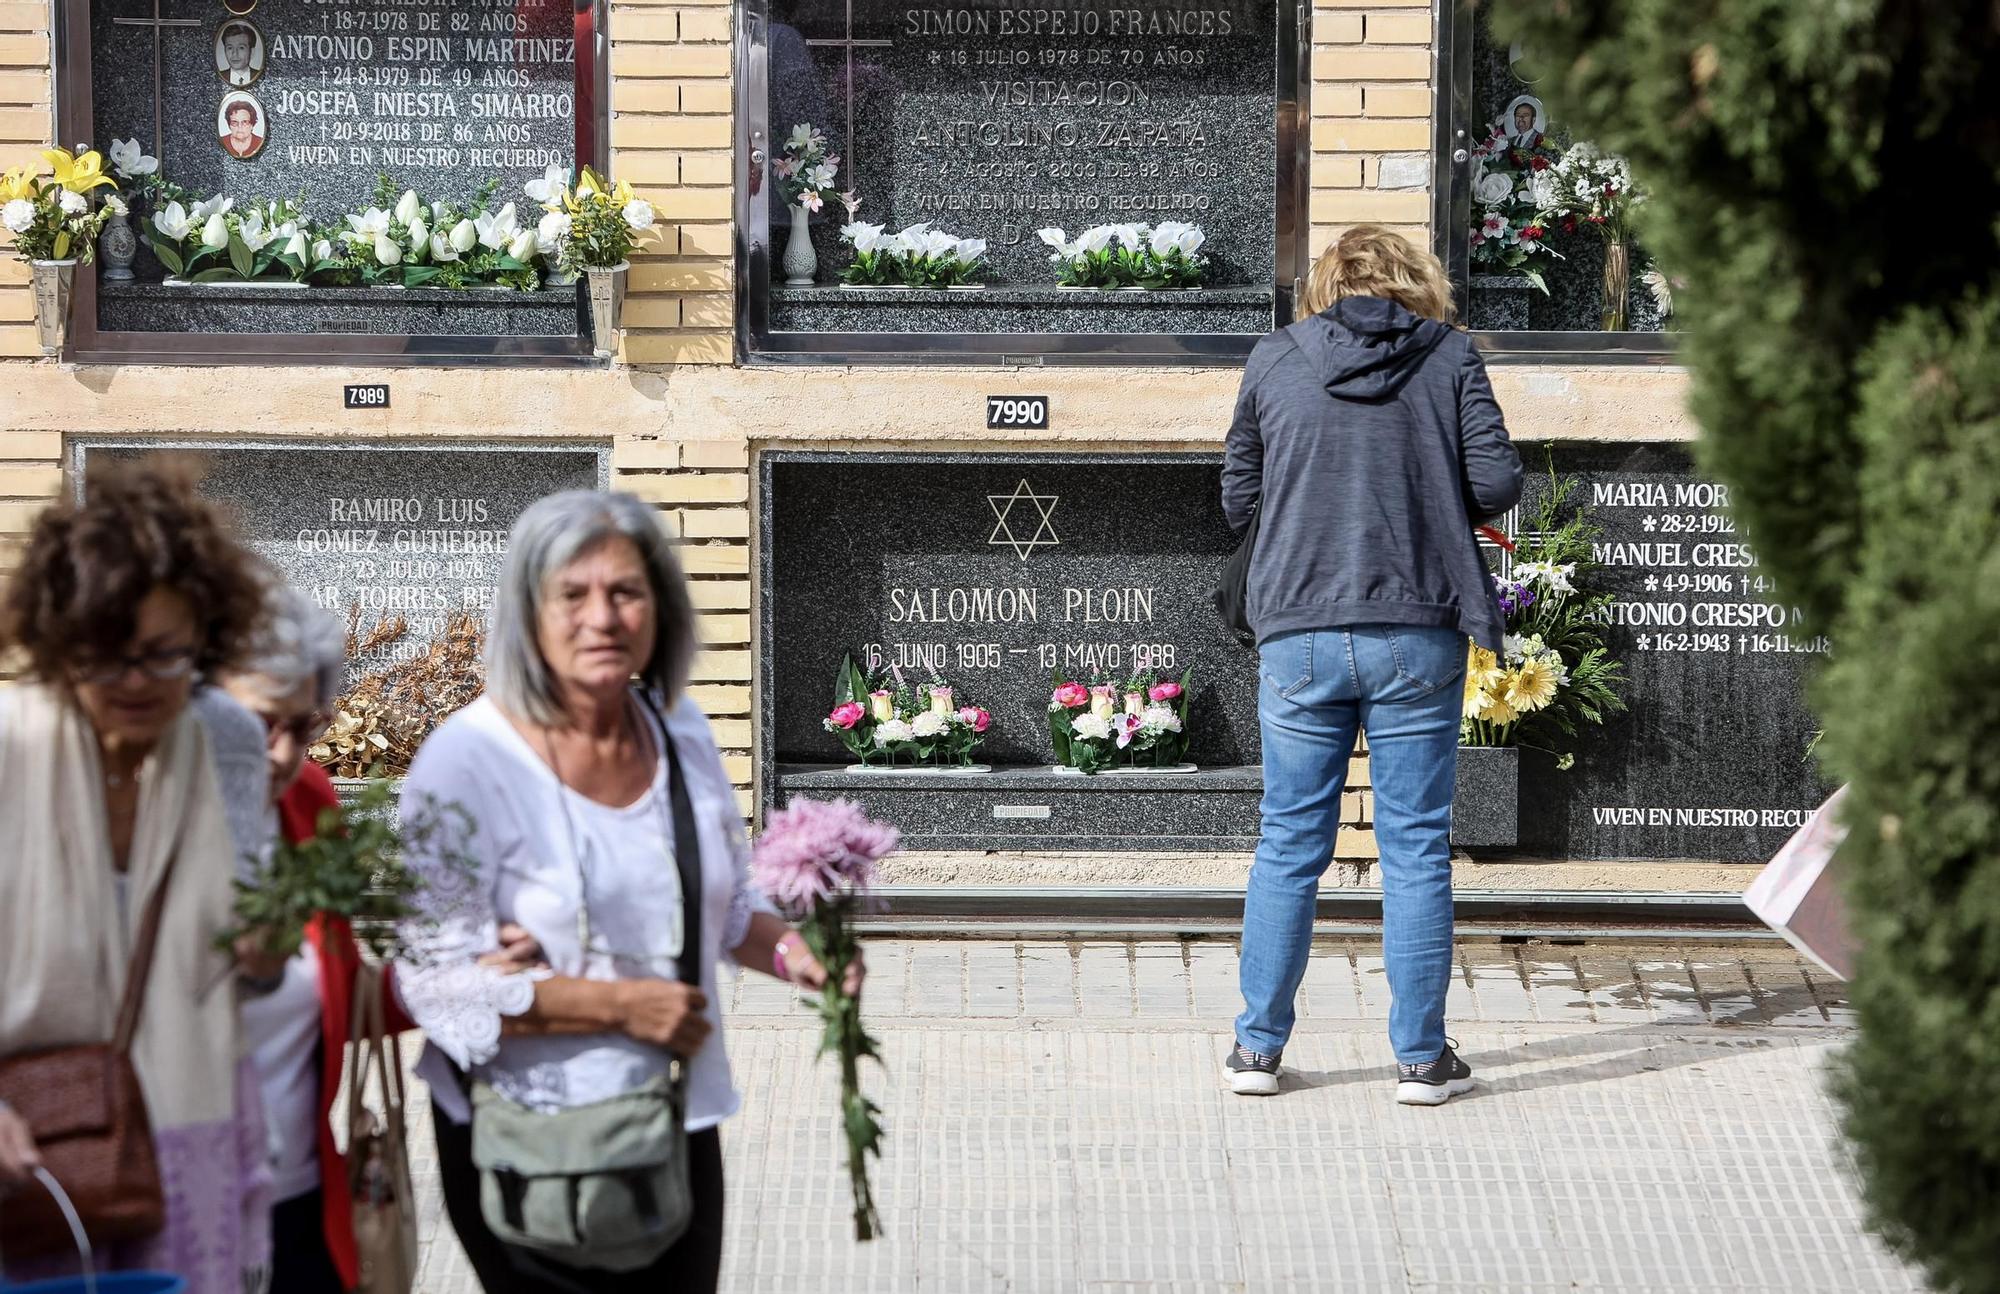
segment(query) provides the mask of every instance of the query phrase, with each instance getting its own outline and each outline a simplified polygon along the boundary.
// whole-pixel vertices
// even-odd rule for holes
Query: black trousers
[[[270,1288],[274,1294],[345,1294],[345,1288],[329,1252],[325,1237],[322,1190],[317,1189],[278,1203],[272,1211],[273,1276]]]
[[[687,1232],[659,1260],[644,1270],[624,1273],[565,1267],[519,1250],[495,1238],[484,1222],[480,1206],[478,1173],[471,1160],[471,1126],[453,1123],[433,1102],[432,1114],[445,1205],[454,1229],[486,1294],[716,1294],[723,1246],[723,1164],[718,1130],[712,1128],[689,1135],[688,1144],[693,1216]]]

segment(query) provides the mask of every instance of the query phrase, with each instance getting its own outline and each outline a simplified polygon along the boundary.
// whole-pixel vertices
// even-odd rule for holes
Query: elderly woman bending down
[[[430,880],[425,914],[412,922],[401,990],[430,1043],[419,1071],[431,1084],[446,1210],[485,1290],[714,1291],[722,1245],[722,1159],[717,1126],[738,1108],[716,1004],[715,964],[725,953],[745,966],[816,987],[825,974],[801,940],[751,892],[736,798],[703,713],[682,695],[696,647],[693,607],[678,563],[650,508],[629,496],[579,491],[544,498],[514,527],[488,634],[486,695],[438,729],[414,760],[401,801],[412,857]],[[687,1061],[685,1122],[693,1217],[678,1240],[635,1270],[605,1271],[587,1254],[552,1258],[549,1249],[496,1235],[523,1221],[519,1181],[474,1161],[477,1122],[495,1105],[549,1115],[594,1108],[655,1089],[678,1057]],[[478,963],[505,921],[516,922],[539,942],[549,969],[513,975]],[[691,836],[699,867],[698,946],[683,950],[683,882],[676,842]],[[534,1158],[608,1163],[597,1146],[530,1147]],[[614,1183],[592,1199],[645,1209]]]

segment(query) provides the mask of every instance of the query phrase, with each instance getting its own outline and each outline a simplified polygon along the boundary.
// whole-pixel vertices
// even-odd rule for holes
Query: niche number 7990
[[[1046,396],[989,396],[987,402],[987,427],[995,428],[1046,430],[1049,426],[1049,402]]]

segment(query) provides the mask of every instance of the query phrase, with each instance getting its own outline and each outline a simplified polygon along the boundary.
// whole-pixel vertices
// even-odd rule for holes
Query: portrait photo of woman
[[[218,112],[218,132],[221,148],[231,156],[246,161],[256,157],[266,145],[268,122],[263,106],[253,94],[238,90],[225,96]]]

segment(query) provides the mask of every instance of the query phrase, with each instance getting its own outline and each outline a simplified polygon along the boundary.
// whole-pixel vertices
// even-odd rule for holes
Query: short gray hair
[[[687,684],[697,647],[697,625],[687,582],[672,545],[652,508],[632,495],[577,489],[550,495],[531,505],[514,524],[492,610],[485,647],[486,689],[509,714],[550,727],[564,717],[551,675],[538,643],[538,621],[545,593],[557,573],[595,546],[619,536],[631,540],[640,554],[655,600],[657,615],[654,653],[641,671],[644,684],[660,693],[670,709]]]
[[[316,705],[325,705],[341,692],[345,678],[347,633],[341,623],[304,594],[289,585],[277,584],[266,592],[264,621],[242,660],[231,669],[236,676],[262,680],[253,684],[259,691],[274,695],[290,694],[309,682],[313,687]]]

